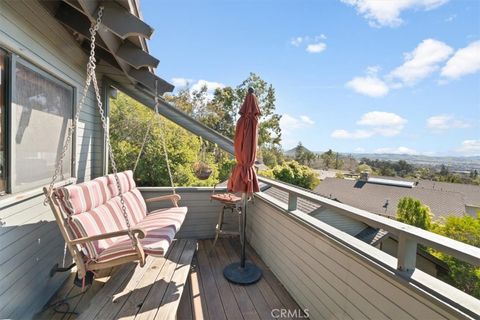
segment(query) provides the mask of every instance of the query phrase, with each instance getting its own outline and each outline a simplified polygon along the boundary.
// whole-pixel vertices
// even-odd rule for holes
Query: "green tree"
[[[292,160],[284,162],[284,163],[273,168],[273,175],[275,179],[295,185],[301,187],[313,190],[320,182],[320,181],[316,172],[310,168],[304,165],[299,164],[297,161]]]
[[[423,204],[418,200],[414,198],[409,197],[405,197],[400,199],[397,208],[397,212],[396,216],[398,221],[405,223],[427,230],[429,230],[432,222],[432,217],[433,215],[429,207]]]
[[[449,270],[448,274],[442,278],[461,290],[480,299],[480,268],[459,260],[447,254],[431,249],[428,251],[447,264]],[[443,223],[435,223],[432,227],[432,231],[441,235],[469,244],[473,246],[480,247],[480,215],[475,218],[468,215],[461,216],[463,217],[451,216],[447,217]]]
[[[439,175],[442,176],[448,176],[450,173],[447,166],[446,166],[442,164],[440,170]]]
[[[358,165],[355,171],[357,172],[355,173],[362,173],[364,172],[371,173],[373,172],[372,168],[368,165],[364,163]]]
[[[259,147],[265,147],[280,146],[281,134],[280,122],[281,116],[275,112],[276,103],[275,90],[272,85],[267,82],[254,73],[250,73],[248,78],[235,88],[229,87],[220,88],[215,90],[213,98],[206,106],[205,112],[199,116],[199,120],[213,129],[228,137],[233,138],[235,130],[236,121],[238,118],[238,113],[243,103],[249,87],[254,88],[261,112],[261,116],[259,120]]]
[[[271,168],[279,164],[282,164],[284,160],[284,154],[281,148],[277,146],[271,146],[267,147],[262,147],[259,149],[259,153],[258,158],[262,160],[265,165]]]
[[[324,168],[328,169],[334,167],[337,159],[335,154],[330,148],[328,151],[323,153],[320,157],[322,160]]]
[[[301,164],[310,166],[312,163],[317,157],[317,155],[306,148],[305,148],[301,142],[299,142],[297,146],[295,148],[295,161],[299,162]]]
[[[213,154],[208,153],[205,160],[214,171],[209,180],[200,180],[195,177],[193,166],[198,160],[201,144],[200,139],[177,125],[163,118],[163,131],[159,117],[155,117],[153,126],[147,138],[147,142],[135,173],[135,178],[140,186],[169,186],[170,184],[166,162],[163,151],[161,136],[164,135],[174,181],[177,186],[204,185],[214,185],[217,181],[218,171],[214,161]],[[139,153],[146,129],[153,115],[153,111],[142,105],[121,92],[117,98],[111,101],[110,120],[110,132],[112,147],[116,159],[118,170],[132,169]]]

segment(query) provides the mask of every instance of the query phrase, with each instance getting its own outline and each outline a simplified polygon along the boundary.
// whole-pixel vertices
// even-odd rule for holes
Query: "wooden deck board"
[[[86,293],[70,300],[70,310],[81,314],[57,314],[50,308],[38,315],[35,319],[62,319],[66,320],[85,319],[175,319],[182,320],[209,319],[213,320],[222,319],[273,319],[271,309],[280,309],[299,310],[298,306],[286,290],[251,247],[247,246],[247,258],[261,268],[264,276],[258,283],[248,286],[240,286],[227,282],[223,277],[223,268],[230,263],[238,260],[239,245],[237,239],[220,239],[212,250],[212,240],[198,240],[198,248],[195,240],[181,240],[174,243],[165,258],[149,258],[144,269],[132,264],[116,268],[105,278],[96,280]],[[80,291],[73,286],[71,277],[50,301],[71,297]]]

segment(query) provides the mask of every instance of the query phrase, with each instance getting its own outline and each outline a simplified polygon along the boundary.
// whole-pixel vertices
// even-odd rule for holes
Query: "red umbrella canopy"
[[[256,159],[258,136],[258,117],[261,115],[257,100],[253,92],[253,89],[249,88],[249,90],[241,109],[239,113],[240,117],[237,122],[234,140],[234,150],[237,163],[228,182],[228,188],[229,192],[242,192],[251,193],[259,191],[257,176],[253,167]]]

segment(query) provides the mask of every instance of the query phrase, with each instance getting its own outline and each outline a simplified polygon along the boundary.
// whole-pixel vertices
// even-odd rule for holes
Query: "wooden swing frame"
[[[60,207],[56,194],[55,189],[49,192],[49,189],[45,187],[43,189],[51,209],[54,215],[67,247],[77,267],[78,277],[82,278],[86,275],[87,271],[92,271],[110,268],[116,266],[124,264],[129,262],[138,261],[142,268],[144,266],[146,257],[144,250],[140,243],[139,239],[143,239],[146,235],[145,231],[139,228],[134,228],[130,229],[131,234],[135,237],[136,241],[131,242],[135,249],[135,254],[130,255],[117,258],[107,262],[99,263],[92,261],[88,261],[85,256],[79,248],[79,246],[89,242],[129,235],[129,230],[123,230],[86,237],[80,238],[75,238],[68,224],[69,217],[64,214]],[[145,203],[151,203],[170,200],[174,207],[178,207],[178,203],[181,199],[180,195],[176,194],[168,195],[145,199]]]

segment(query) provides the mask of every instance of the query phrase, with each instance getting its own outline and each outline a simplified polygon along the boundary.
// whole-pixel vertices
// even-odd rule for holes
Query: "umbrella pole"
[[[236,262],[229,265],[225,267],[223,273],[225,278],[229,281],[233,283],[244,285],[252,284],[256,282],[261,279],[262,275],[261,270],[257,266],[250,262],[246,263],[246,226],[247,216],[246,218],[247,210],[248,194],[243,192],[242,197],[242,218],[240,224],[241,257],[240,262]]]
[[[248,197],[247,193],[243,193],[242,196],[242,217],[240,234],[241,238],[241,268],[245,268],[245,263],[246,257],[245,259],[246,244],[246,240],[245,242],[246,236],[246,225],[247,205]]]

